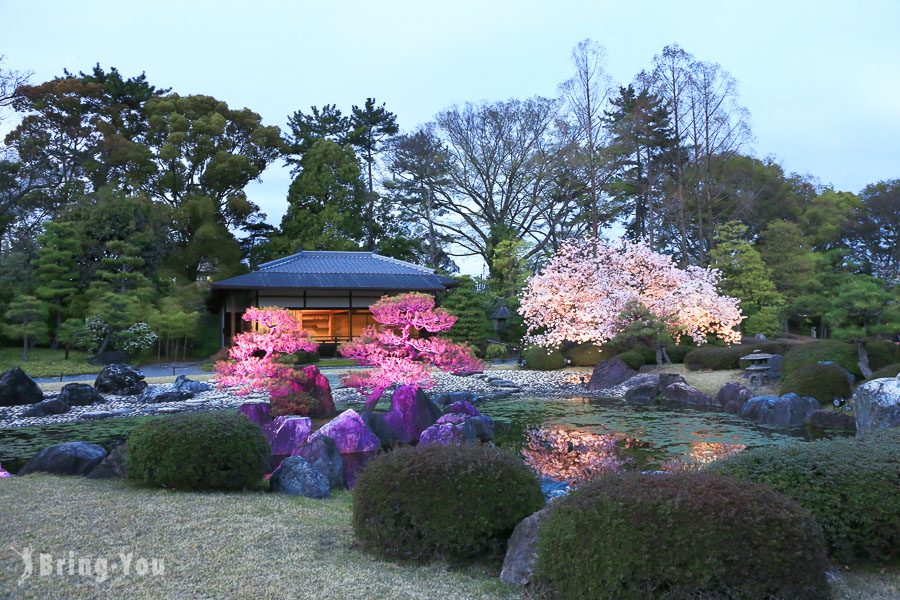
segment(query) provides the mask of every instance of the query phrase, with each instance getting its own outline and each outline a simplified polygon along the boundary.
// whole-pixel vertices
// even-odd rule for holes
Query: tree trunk
[[[858,359],[858,365],[862,374],[866,379],[870,379],[873,374],[869,363],[869,359],[865,341],[857,341]]]
[[[29,336],[25,335],[23,338],[23,351],[22,358],[23,362],[28,362],[29,358]]]
[[[61,299],[57,298],[56,302],[57,308],[55,318],[55,325],[54,334],[51,343],[51,349],[55,350],[59,348],[59,332],[62,321]]]
[[[64,350],[64,360],[68,360],[69,358],[70,345],[66,344]]]
[[[96,354],[99,355],[105,352],[110,343],[111,339],[111,332],[107,332],[104,337],[104,338],[99,347]]]

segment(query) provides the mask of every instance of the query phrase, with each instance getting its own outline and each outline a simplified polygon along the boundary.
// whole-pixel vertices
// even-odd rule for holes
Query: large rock
[[[349,489],[353,489],[360,474],[371,460],[377,456],[379,452],[371,451],[369,452],[362,452],[346,454],[341,455],[345,486]]]
[[[92,471],[106,456],[106,451],[99,445],[83,442],[69,442],[45,448],[27,462],[19,472],[19,476],[37,472],[44,472],[62,475],[85,475]]]
[[[265,402],[250,402],[239,405],[238,412],[243,415],[262,428],[273,420],[270,415],[270,405]]]
[[[438,406],[447,406],[457,402],[464,401],[473,404],[479,400],[479,396],[475,392],[461,391],[454,391],[435,395],[432,399]]]
[[[308,438],[312,428],[312,423],[310,417],[288,416],[279,416],[269,423],[265,424],[262,429],[270,443],[272,456],[288,456],[293,454]]]
[[[481,416],[481,413],[469,402],[465,400],[460,400],[451,404],[445,408],[445,413],[455,413],[466,414],[472,416]]]
[[[104,402],[104,398],[93,386],[82,383],[69,383],[63,387],[58,396],[59,399],[64,401],[71,406],[87,406]]]
[[[38,385],[19,367],[13,367],[0,375],[0,406],[16,406],[34,404],[43,400],[43,394]]]
[[[179,402],[192,398],[194,394],[188,390],[182,389],[173,389],[160,386],[153,386],[144,390],[139,399],[140,402],[149,404]]]
[[[537,559],[537,543],[540,531],[549,513],[550,507],[548,506],[523,519],[515,528],[507,544],[507,549],[502,568],[500,578],[503,582],[514,585],[526,585],[531,582]]]
[[[320,436],[327,436],[334,440],[340,455],[372,452],[377,452],[381,446],[380,441],[368,427],[358,413],[352,409],[348,409],[326,424],[310,436],[309,442]]]
[[[391,402],[391,410],[401,412],[403,416],[403,429],[409,436],[411,440],[418,440],[421,433],[427,428],[435,423],[442,413],[439,407],[420,389],[416,386],[400,386],[394,391]]]
[[[452,413],[443,416],[433,425],[425,429],[421,434],[419,440],[419,446],[427,447],[432,445],[449,446],[474,445],[476,438],[474,428],[465,414]]]
[[[41,417],[59,414],[64,414],[70,410],[70,406],[64,401],[57,397],[41,401],[35,404],[21,413],[21,417]]]
[[[314,398],[318,401],[318,407],[309,415],[315,418],[326,418],[331,417],[337,414],[329,381],[319,370],[315,365],[308,365],[303,368],[304,379],[299,384],[302,392]]]
[[[272,474],[270,480],[270,491],[317,499],[323,499],[330,497],[330,487],[329,482],[325,475],[313,467],[311,463],[301,456],[292,456],[283,460],[279,466]]]
[[[94,386],[99,392],[116,395],[141,395],[147,387],[143,374],[129,365],[117,363],[106,366],[98,375],[95,381]]]
[[[900,426],[900,377],[890,378],[874,379],[859,386],[855,391],[852,398],[852,404],[856,419],[857,435],[863,435],[876,429],[889,428]]]
[[[774,396],[758,396],[750,398],[742,407],[739,412],[740,416],[769,426],[794,428],[803,426],[814,411],[819,409],[819,403],[815,398],[801,397],[794,393],[790,393],[780,397]]]
[[[680,404],[686,406],[706,408],[712,406],[714,402],[713,398],[697,389],[685,383],[679,382],[675,382],[665,387],[660,390],[661,395],[666,401]]]
[[[186,391],[195,394],[213,390],[213,386],[208,383],[193,380],[188,378],[183,374],[177,376],[172,386],[173,389]]]
[[[658,376],[652,375],[636,376],[631,380],[639,380],[629,387],[625,393],[624,397],[625,401],[635,404],[644,405],[653,404],[656,400],[660,393]]]
[[[129,354],[123,351],[115,350],[111,351],[105,351],[90,358],[87,362],[92,365],[126,364],[131,360]]]
[[[325,476],[331,489],[339,489],[345,487],[343,464],[341,456],[333,440],[326,436],[319,436],[315,440],[305,443],[295,450],[295,455],[305,458],[311,465]]]
[[[403,414],[398,411],[379,412],[373,411],[363,411],[360,415],[366,425],[378,438],[381,444],[382,449],[388,449],[398,444],[405,444],[410,443],[412,439],[404,427],[404,421]]]
[[[736,414],[739,413],[741,408],[753,395],[752,391],[746,386],[740,383],[734,382],[729,382],[720,388],[716,396],[716,402],[720,407],[727,412]]]
[[[593,370],[591,377],[587,385],[587,389],[593,391],[605,389],[622,383],[637,374],[637,371],[633,369],[621,360],[617,358],[611,358],[596,365]]]
[[[121,443],[114,447],[110,452],[86,477],[92,479],[115,478],[123,478],[127,477],[127,467],[126,463],[127,447],[127,443]]]
[[[852,415],[834,410],[826,409],[814,410],[808,421],[809,426],[820,429],[829,430],[841,430],[852,431],[856,429],[856,423],[855,419]]]

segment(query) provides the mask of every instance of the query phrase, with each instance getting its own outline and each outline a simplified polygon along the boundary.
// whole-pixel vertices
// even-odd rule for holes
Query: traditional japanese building
[[[435,274],[435,270],[369,252],[337,251],[303,251],[260,265],[256,271],[212,283],[213,301],[219,304],[223,347],[234,334],[250,327],[241,318],[247,306],[280,307],[290,310],[313,339],[322,343],[340,343],[360,334],[366,326],[373,323],[368,307],[382,296],[413,291],[434,294],[455,286],[455,280]]]

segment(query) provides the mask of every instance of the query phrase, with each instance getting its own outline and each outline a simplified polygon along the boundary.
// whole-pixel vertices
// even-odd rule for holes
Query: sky
[[[900,176],[900,0],[813,1],[797,0],[731,2],[690,0],[549,1],[457,0],[452,2],[406,1],[229,1],[225,0],[83,1],[0,0],[0,52],[7,68],[32,72],[34,84],[69,71],[89,70],[95,63],[117,67],[125,77],[145,71],[150,82],[182,94],[210,94],[236,108],[248,107],[262,115],[265,123],[282,126],[293,111],[333,102],[345,111],[373,96],[396,114],[403,131],[427,122],[442,109],[463,102],[558,95],[558,84],[572,75],[571,50],[579,40],[590,38],[606,46],[608,70],[616,82],[627,83],[667,44],[677,43],[699,59],[720,63],[739,83],[740,102],[749,109],[755,141],[749,149],[755,156],[775,158],[788,172],[811,174],[839,190],[859,192],[866,184]],[[290,172],[281,164],[271,166],[247,192],[277,226],[285,209]],[[477,262],[463,264],[463,271],[478,272]]]

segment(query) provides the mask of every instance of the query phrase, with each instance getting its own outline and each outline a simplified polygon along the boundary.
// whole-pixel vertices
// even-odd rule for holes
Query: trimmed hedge
[[[852,392],[843,369],[837,365],[833,364],[828,365],[812,364],[803,367],[784,376],[780,386],[780,393],[784,394],[792,392],[801,396],[812,397],[818,400],[820,404],[830,406],[835,398],[849,398]]]
[[[231,412],[215,411],[199,413],[184,413],[149,420],[136,428],[128,438],[127,471],[129,479],[144,484],[189,490],[239,490],[259,485],[268,466],[270,446],[258,427],[243,415]]]
[[[785,354],[783,368],[783,375],[786,376],[803,367],[823,361],[833,361],[849,371],[857,378],[862,377],[858,364],[858,352],[855,345],[835,340],[822,340],[807,343],[793,347]]]
[[[819,599],[829,597],[825,573],[828,565],[821,530],[809,514],[793,500],[762,485],[706,474],[647,475],[633,473],[600,477],[554,503],[538,538],[535,579],[563,598],[614,598],[620,600],[718,598],[757,600],[762,598]]]
[[[832,559],[844,564],[862,561],[891,562],[900,558],[900,429],[886,429],[874,432],[862,438],[845,438],[749,449],[725,461],[712,465],[709,470],[765,484],[793,498],[807,509],[822,526]]]
[[[878,370],[893,364],[900,363],[900,346],[888,340],[873,340],[866,343],[866,348],[869,360],[870,368],[874,371]]]
[[[888,378],[892,377],[896,377],[900,372],[900,363],[896,363],[894,364],[885,366],[873,372],[871,379]]]
[[[644,357],[640,351],[636,350],[631,350],[615,356],[621,360],[632,369],[638,370],[645,364]]]
[[[543,507],[544,500],[537,477],[514,454],[487,446],[466,447],[444,446],[400,448],[375,458],[359,476],[353,494],[353,525],[356,538],[365,549],[386,557],[416,560],[439,558],[462,558],[502,551],[511,532],[521,520]]]
[[[784,352],[784,346],[776,342],[761,342],[750,344],[741,344],[729,346],[704,346],[693,350],[687,353],[684,358],[684,363],[689,370],[726,370],[742,368],[740,358],[749,354],[756,350],[766,353],[777,354]]]
[[[561,351],[557,349],[549,350],[540,346],[531,346],[522,351],[522,357],[527,368],[542,371],[559,369],[566,366],[566,360]]]
[[[564,356],[570,360],[573,365],[578,366],[594,366],[614,356],[615,353],[605,348],[599,348],[595,345],[590,343],[580,343],[573,346],[565,350]]]

